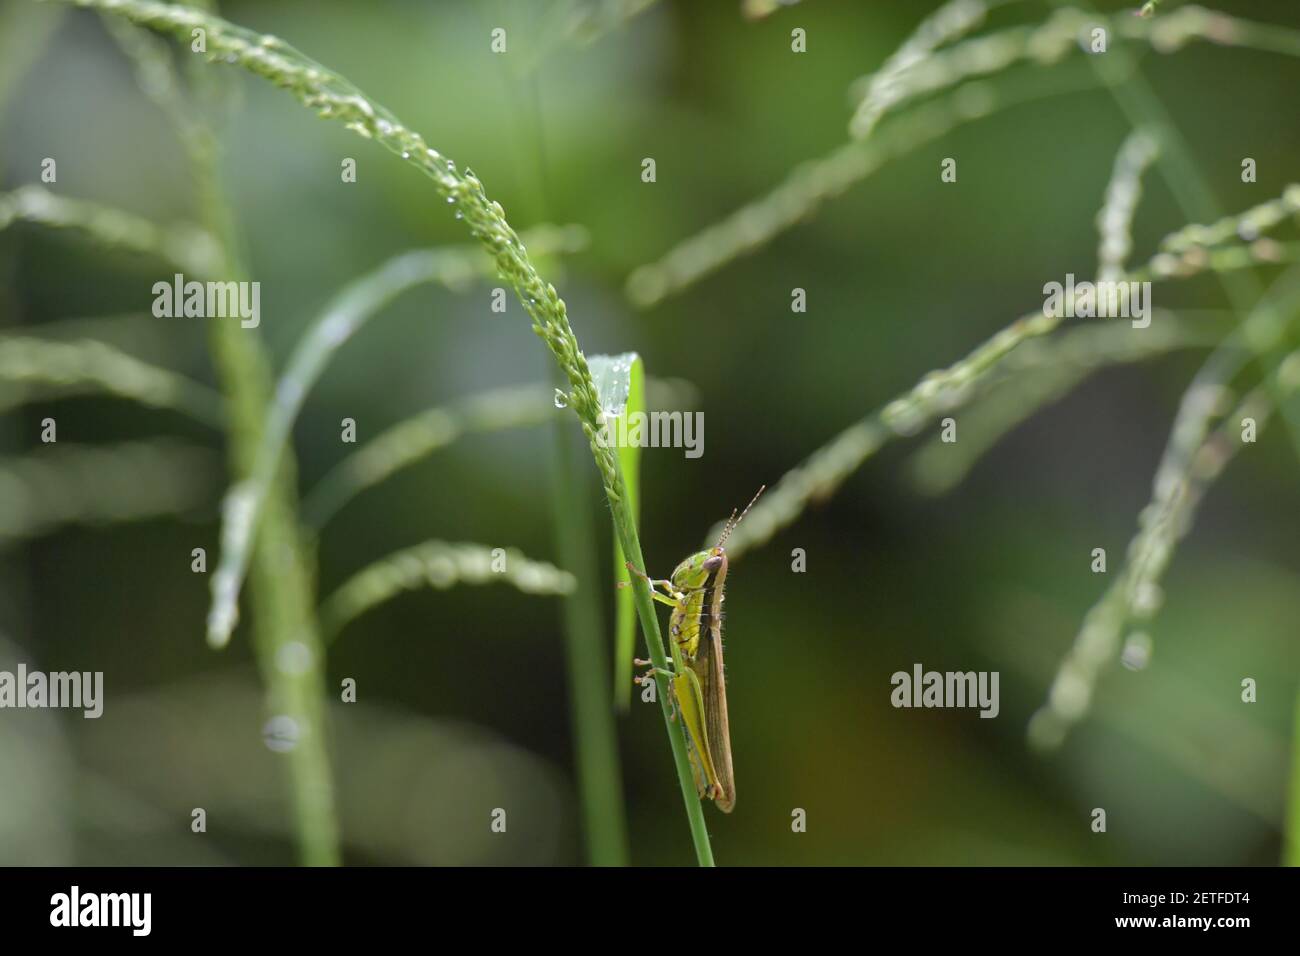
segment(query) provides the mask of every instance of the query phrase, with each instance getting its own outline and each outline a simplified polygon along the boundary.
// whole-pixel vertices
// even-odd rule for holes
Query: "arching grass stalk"
[[[271,710],[293,718],[302,736],[289,757],[300,854],[309,865],[337,863],[337,830],[327,754],[323,743],[321,674],[315,624],[292,498],[281,480],[273,513],[259,539],[255,563],[264,572],[255,598],[256,648]],[[152,404],[171,404],[209,423],[227,425],[234,473],[247,469],[260,427],[259,396],[269,395],[269,371],[256,343],[229,323],[213,323],[212,351],[226,401],[222,408],[202,386],[141,362],[99,343],[8,342],[0,347],[16,365],[13,372],[27,380],[97,388]],[[195,276],[240,275],[228,243],[192,226],[161,227],[126,212],[29,186],[0,197],[0,229],[20,220],[75,230],[110,248],[155,256]],[[139,477],[114,483],[125,503],[118,509],[64,487],[65,505],[51,508],[56,518],[41,519],[37,501],[30,502],[35,518],[24,525],[28,534],[61,521],[119,520],[180,510],[173,488],[159,489]],[[295,641],[309,648],[310,666],[303,670],[280,668],[278,650]],[[214,176],[211,157],[197,148],[207,140],[193,135],[184,140],[197,151],[194,160],[201,181]],[[101,482],[127,472],[101,453]],[[141,489],[156,488],[147,501],[137,501]],[[213,225],[225,229],[224,216],[212,215]],[[192,475],[177,463],[169,474]],[[215,212],[219,204],[211,197],[205,205]],[[47,477],[43,487],[60,487]]]
[[[1081,29],[1108,25],[1118,38],[1141,42],[1162,53],[1173,53],[1194,40],[1300,57],[1300,31],[1240,19],[1198,7],[1187,7],[1149,23],[1127,15],[1110,18],[1067,7],[1039,26],[1017,26],[939,50],[940,43],[959,38],[980,22],[979,10],[935,12],[878,72],[854,83],[860,99],[848,142],[822,157],[798,165],[778,187],[678,243],[657,260],[634,269],[627,282],[627,297],[638,306],[651,306],[684,289],[732,261],[757,250],[783,232],[806,220],[822,205],[893,160],[935,140],[956,127],[1018,104],[1097,86],[1071,77],[1069,54],[1077,50]],[[1118,45],[1105,55],[1085,58],[1095,67],[1107,70],[1107,83],[1123,83],[1133,67]],[[1208,218],[1207,212],[1184,208],[1188,220]],[[974,0],[969,7],[990,7],[995,4]]]
[[[919,106],[882,126],[878,134],[865,141],[851,140],[823,156],[798,164],[778,186],[675,245],[658,259],[635,268],[626,281],[626,296],[638,307],[650,307],[681,291],[740,257],[753,254],[782,233],[813,216],[820,207],[899,158],[937,140],[955,128],[1015,106],[1094,88],[1097,83],[1084,71],[1061,70],[1024,76],[1019,73],[966,83],[950,94]]]
[[[925,18],[875,73],[861,79],[855,85],[864,89],[851,126],[856,139],[866,139],[886,112],[906,96],[906,88],[900,81],[913,66],[925,60],[941,47],[959,39],[976,29],[983,23],[990,10],[1020,0],[951,0]]]
[[[1118,38],[1143,42],[1160,54],[1174,53],[1193,41],[1200,40],[1222,45],[1300,56],[1300,32],[1285,27],[1245,20],[1192,5],[1152,22],[1125,15],[1107,16],[1052,0],[1056,8],[1042,24],[1016,26],[968,39],[946,49],[927,52],[890,77],[887,101],[868,88],[849,127],[854,138],[865,138],[885,110],[936,91],[949,88],[967,80],[1000,72],[1020,61],[1050,65],[1084,49],[1082,42],[1098,27]]]
[[[534,384],[490,389],[415,413],[382,431],[333,466],[303,498],[303,518],[311,529],[318,531],[356,496],[468,434],[539,426],[562,415],[553,404],[553,386]],[[682,381],[652,379],[646,384],[653,408],[689,408],[695,401],[695,392]]]
[[[1130,50],[1123,44],[1115,46],[1110,55],[1089,57],[1089,62],[1131,124],[1146,129],[1161,145],[1159,169],[1188,222],[1219,220],[1203,234],[1195,229],[1180,239],[1184,252],[1197,245],[1210,246],[1234,237],[1217,231],[1230,224],[1230,217],[1224,216],[1209,182],[1199,170],[1195,153],[1138,66]],[[1161,18],[1149,36],[1156,49],[1176,49],[1191,38],[1200,37],[1218,44],[1300,56],[1300,32],[1278,26],[1242,20],[1191,5]],[[1252,271],[1216,270],[1215,276],[1236,313],[1238,323],[1243,322],[1263,293],[1263,285]],[[1281,409],[1294,450],[1300,455],[1300,422],[1290,409],[1290,403],[1275,395],[1275,402]],[[1266,229],[1297,212],[1293,195],[1291,203],[1258,210]],[[1139,21],[1127,17],[1120,21],[1121,33],[1130,32]],[[1255,236],[1256,222],[1248,221],[1239,237]],[[1062,13],[1064,0],[1046,0]],[[1097,16],[1083,3],[1085,15]],[[1264,377],[1271,388],[1272,377]]]
[[[106,247],[134,253],[155,256],[185,271],[207,276],[214,271],[220,256],[217,240],[207,232],[188,224],[161,226],[128,212],[95,202],[59,195],[33,183],[6,193],[0,193],[0,230],[21,222],[33,223],[52,228],[75,230]]]
[[[1048,700],[1029,722],[1029,742],[1040,748],[1058,747],[1070,727],[1088,712],[1101,670],[1118,656],[1122,634],[1131,621],[1151,619],[1162,604],[1160,581],[1180,540],[1189,532],[1201,499],[1242,445],[1241,432],[1243,419],[1252,418],[1260,431],[1277,406],[1274,398],[1290,399],[1300,388],[1300,352],[1291,352],[1266,382],[1259,385],[1235,406],[1227,406],[1231,396],[1227,387],[1211,379],[1189,388],[1158,473],[1151,503],[1141,513],[1139,530],[1131,542],[1123,572],[1087,614],[1078,635],[1052,683]],[[1294,825],[1288,831],[1288,841],[1296,840]],[[1293,792],[1291,799],[1293,815],[1297,798]]]
[[[873,454],[894,437],[911,437],[941,412],[954,410],[970,402],[981,381],[1001,368],[1006,358],[1023,343],[1051,334],[1064,320],[1038,310],[1021,316],[950,367],[929,372],[914,387],[845,430],[781,478],[753,508],[729,540],[728,550],[735,556],[767,541],[779,530],[794,522],[810,503],[828,497]],[[1288,186],[1283,195],[1211,226],[1188,225],[1163,240],[1160,251],[1142,267],[1123,276],[1124,281],[1183,279],[1208,272],[1219,272],[1285,260],[1300,251],[1294,244],[1260,243],[1215,247],[1185,240],[1213,238],[1228,232],[1231,221],[1240,234],[1260,235],[1300,209],[1300,185]],[[709,534],[715,538],[722,528],[716,525]]]
[[[26,399],[28,390],[21,387],[40,386],[61,396],[91,393],[104,394],[135,401],[148,406],[173,410],[214,428],[223,428],[224,418],[221,396],[205,385],[181,375],[140,360],[108,344],[90,339],[67,342],[17,336],[2,336],[0,340],[0,382],[19,385],[19,395],[0,394],[0,410]]]
[[[567,403],[577,415],[592,452],[611,511],[618,539],[628,560],[640,567],[646,566],[614,452],[597,441],[600,410],[596,391],[585,359],[570,326],[563,300],[538,274],[499,203],[489,200],[479,180],[468,170],[462,171],[384,108],[372,101],[351,83],[273,37],[260,35],[198,10],[142,0],[70,0],[76,4],[112,12],[142,26],[173,35],[188,45],[196,28],[205,30],[208,59],[240,66],[285,89],[323,117],[335,119],[423,171],[496,262],[500,275],[511,285],[570,386]],[[711,848],[687,753],[681,723],[670,719],[670,685],[658,674],[659,698],[698,860],[702,865],[713,865]],[[649,655],[657,668],[667,670],[666,654],[648,585],[634,576],[633,591]]]
[[[210,506],[218,487],[221,459],[209,449],[172,439],[159,439],[95,445],[55,443],[25,455],[0,459],[0,486],[6,490],[0,498],[0,550],[22,539],[33,538],[61,526],[75,524],[110,524],[193,512]]]
[[[250,476],[230,490],[226,500],[222,530],[222,554],[211,583],[213,599],[208,621],[208,641],[218,648],[228,642],[236,620],[239,581],[247,567],[252,538],[279,467],[290,443],[293,426],[308,394],[335,353],[390,302],[415,286],[436,282],[456,289],[490,270],[492,262],[477,247],[410,251],[391,258],[341,290],[300,338],[276,387]],[[585,242],[585,232],[575,227],[543,227],[528,234],[545,253],[576,250]]]
[[[1273,409],[1282,407],[1300,385],[1300,359],[1294,353],[1275,367],[1235,412],[1231,407],[1230,381],[1255,357],[1268,355],[1284,345],[1288,325],[1300,307],[1300,267],[1292,267],[1233,334],[1211,355],[1186,389],[1154,479],[1151,501],[1139,516],[1139,529],[1129,544],[1124,568],[1086,615],[1076,639],[1060,666],[1045,703],[1029,722],[1030,742],[1044,748],[1059,746],[1069,729],[1087,713],[1099,675],[1117,657],[1123,632],[1131,621],[1152,619],[1162,603],[1160,584],[1178,543],[1188,533],[1199,500],[1241,444],[1242,418],[1254,417],[1260,427]]]
[[[1224,337],[1224,323],[1193,323],[1166,311],[1155,310],[1151,326],[1137,334],[1127,326],[1080,327],[1048,339],[1026,342],[1007,358],[1004,373],[991,382],[962,419],[962,440],[956,444],[946,443],[936,434],[911,459],[908,468],[919,489],[925,494],[945,494],[962,482],[973,467],[1003,436],[1047,406],[1071,393],[1079,384],[1101,368],[1143,361],[1181,349],[1213,349]]]
[[[1213,191],[1198,170],[1194,156],[1151,87],[1137,70],[1126,71],[1127,52],[1119,49],[1120,57],[1092,58],[1094,69],[1104,78],[1116,101],[1131,119],[1155,127],[1166,146],[1165,178],[1188,218],[1206,218],[1216,209]],[[1296,703],[1296,721],[1292,736],[1292,775],[1287,799],[1288,803],[1283,861],[1290,865],[1300,865],[1300,693]],[[1273,389],[1272,400],[1279,405],[1295,450],[1300,450],[1300,411],[1293,407],[1295,391],[1284,393],[1285,375],[1278,378],[1266,377],[1267,387]],[[1219,278],[1239,317],[1245,316],[1246,296],[1258,299],[1258,286],[1250,275],[1219,274]],[[1257,26],[1250,29],[1270,44],[1283,43],[1282,52],[1294,53],[1296,33]],[[1223,28],[1223,16],[1193,7],[1161,20],[1202,18],[1220,25],[1216,32],[1224,36],[1236,27]],[[1216,353],[1198,375],[1194,385],[1215,374],[1217,364],[1230,360]],[[1199,411],[1185,398],[1173,431],[1177,434],[1185,415],[1194,420]],[[1151,0],[1139,12],[1145,17],[1154,16],[1159,0]],[[1049,723],[1044,736],[1050,740],[1057,730]],[[1121,71],[1132,73],[1135,83],[1119,75]],[[1190,243],[1201,237],[1188,237]],[[1084,639],[1081,633],[1075,647]]]
[[[626,866],[629,854],[621,770],[605,662],[608,654],[601,585],[605,580],[596,558],[596,535],[590,507],[590,478],[580,462],[570,424],[557,418],[551,422],[547,452],[549,463],[548,495],[552,534],[559,561],[576,576],[576,588],[563,598],[560,607],[575,776],[579,792],[585,855],[593,866]],[[536,55],[506,57],[502,74],[510,91],[513,117],[509,124],[516,129],[515,167],[524,186],[520,199],[529,220],[549,219],[548,198],[550,180],[541,103],[541,81],[534,69],[550,38],[556,39],[560,18],[537,7],[532,12],[543,14],[530,43]],[[635,614],[631,593],[616,596],[616,644],[629,624],[635,639]],[[625,472],[625,484],[635,513],[635,471]],[[551,372],[557,386],[565,385],[558,369]],[[481,29],[489,29],[487,18],[480,16]]]
[[[492,548],[472,543],[454,543],[432,540],[396,552],[366,567],[352,576],[322,603],[320,616],[324,639],[330,643],[348,623],[365,612],[401,592],[426,587],[444,590],[459,584],[481,585],[507,582],[526,594],[559,595],[570,593],[576,584],[573,575],[546,562],[530,560],[515,548],[504,549],[505,572],[494,570],[495,560]]]
[[[274,479],[263,525],[253,545],[253,644],[261,677],[267,689],[267,712],[292,720],[298,738],[286,756],[298,853],[307,865],[336,865],[340,860],[338,826],[325,726],[324,654],[314,610],[314,574],[302,541],[295,492],[295,464],[291,453]],[[216,240],[211,274],[225,280],[246,281],[249,277],[218,169],[219,140],[208,121],[208,113],[224,92],[200,71],[191,71],[198,97],[193,103],[185,98],[167,51],[153,38],[124,23],[112,33],[135,67],[141,88],[169,117],[191,163],[203,228]],[[251,473],[271,392],[271,370],[259,338],[231,323],[213,322],[208,335],[213,361],[227,405],[228,449],[232,482],[242,482]]]
[[[317,532],[358,494],[467,434],[541,425],[559,414],[553,404],[551,388],[534,384],[496,389],[476,394],[447,405],[426,409],[387,428],[339,461],[304,497],[302,510],[307,524]]]

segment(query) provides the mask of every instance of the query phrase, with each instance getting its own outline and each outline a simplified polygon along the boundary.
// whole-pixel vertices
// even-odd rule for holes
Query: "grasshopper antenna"
[[[743,519],[753,505],[758,499],[764,491],[766,486],[762,484],[753,498],[738,517],[735,509],[726,524],[716,547],[721,548],[730,535]]]

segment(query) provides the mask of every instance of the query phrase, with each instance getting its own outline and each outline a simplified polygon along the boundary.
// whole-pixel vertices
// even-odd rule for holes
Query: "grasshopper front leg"
[[[660,674],[672,680],[682,676],[677,672],[670,669],[654,667],[653,661],[634,658],[633,662],[635,666],[648,668],[646,672],[635,679],[638,682],[642,682],[656,674]],[[665,658],[668,664],[672,664],[672,658]]]
[[[644,572],[634,566],[631,562],[627,562],[626,566],[629,572],[643,579],[650,585],[651,595],[655,600],[672,607],[676,607],[685,596],[674,589],[671,581],[667,579],[652,579]],[[621,588],[629,585],[631,582],[618,582],[617,587]],[[659,587],[663,588],[666,593],[660,593]]]

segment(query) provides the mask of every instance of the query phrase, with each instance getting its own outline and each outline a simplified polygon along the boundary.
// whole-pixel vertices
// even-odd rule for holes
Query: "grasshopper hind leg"
[[[649,668],[642,674],[633,677],[633,683],[642,686],[653,681],[656,674],[660,674],[666,677],[671,681],[680,676],[674,671],[655,667],[652,661],[634,658],[633,662],[634,666]],[[678,709],[674,695],[670,691],[669,698],[669,720],[676,720]],[[667,663],[672,665],[672,658],[667,658]]]

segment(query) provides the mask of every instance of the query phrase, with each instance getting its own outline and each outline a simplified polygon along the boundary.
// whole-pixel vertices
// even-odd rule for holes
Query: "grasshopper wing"
[[[698,654],[691,664],[691,669],[698,678],[704,703],[705,734],[716,775],[716,785],[713,795],[717,807],[724,812],[731,812],[734,807],[736,793],[730,740],[722,639],[722,611],[726,566],[725,560],[713,582],[709,599],[706,603],[707,627],[701,637]]]

